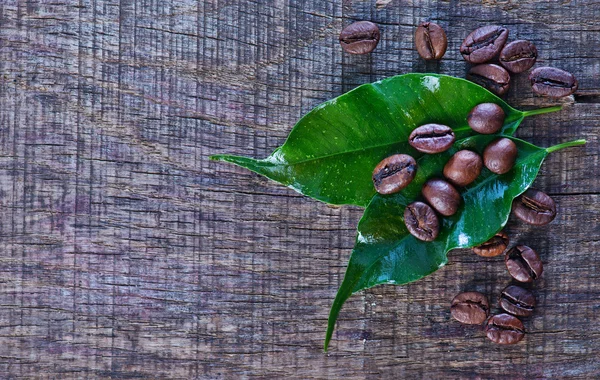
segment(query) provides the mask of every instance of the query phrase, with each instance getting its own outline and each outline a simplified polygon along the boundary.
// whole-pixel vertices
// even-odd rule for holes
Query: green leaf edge
[[[341,298],[339,291],[336,295],[329,314],[325,341],[324,344],[324,352],[327,352],[329,344],[331,340],[339,314],[343,305],[352,295],[364,290],[383,284],[377,284],[364,288],[358,290],[354,290],[355,285],[360,281],[360,276],[356,281],[352,283],[352,287],[346,287],[353,290],[344,293]],[[533,180],[521,193],[517,194],[512,198],[513,200],[527,190],[532,185],[536,178],[542,165],[548,154],[565,148],[583,145],[586,143],[586,139],[580,139],[558,144],[544,149],[536,146],[523,140],[509,136],[505,136],[536,148],[543,149],[543,156],[537,169]],[[404,283],[392,284],[398,286],[417,281],[435,272],[447,264],[448,260],[447,253],[454,249],[458,249],[471,248],[488,240],[493,234],[486,239],[480,242],[470,246],[460,247],[446,248],[444,253],[446,257],[444,262],[441,263],[439,267],[421,277]],[[501,230],[506,224],[510,215],[510,209],[500,227]],[[342,288],[343,282],[345,281],[347,273],[346,273],[338,290]],[[496,175],[488,178],[495,178],[499,175]],[[364,214],[359,223],[363,221]],[[533,112],[544,110],[534,110]]]

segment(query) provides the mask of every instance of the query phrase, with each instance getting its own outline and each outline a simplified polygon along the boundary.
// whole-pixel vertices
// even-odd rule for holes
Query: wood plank
[[[56,2],[7,0],[0,4],[0,237],[4,247],[0,256],[0,373],[9,378],[55,377],[68,378],[358,378],[595,378],[599,376],[600,325],[599,242],[600,199],[598,122],[600,113],[600,3],[578,1],[385,1],[85,0]],[[403,287],[381,286],[352,297],[344,308],[328,355],[321,352],[327,315],[351,251],[361,210],[354,207],[331,208],[237,167],[207,160],[212,153],[233,153],[264,157],[284,141],[294,123],[314,106],[366,82],[405,72],[436,72],[463,77],[468,67],[457,51],[462,40],[473,28],[492,22],[509,26],[511,37],[534,40],[540,52],[540,62],[574,72],[580,82],[579,92],[563,101],[564,111],[525,121],[517,135],[543,147],[570,139],[587,138],[588,145],[555,153],[548,158],[535,185],[556,197],[560,214],[552,224],[538,229],[511,220],[507,229],[513,241],[526,243],[540,251],[547,270],[534,288],[540,307],[525,324],[529,333],[523,343],[509,348],[491,345],[480,329],[464,327],[450,319],[448,303],[460,290],[481,290],[493,299],[509,280],[500,259],[482,260],[465,250],[450,253],[450,265],[424,280]],[[354,57],[342,53],[336,38],[344,25],[363,18],[379,23],[383,38],[373,55]],[[450,47],[441,63],[424,63],[413,48],[414,27],[422,20],[438,21],[447,30]],[[524,74],[515,78],[507,99],[514,106],[526,109],[554,103],[532,94]]]

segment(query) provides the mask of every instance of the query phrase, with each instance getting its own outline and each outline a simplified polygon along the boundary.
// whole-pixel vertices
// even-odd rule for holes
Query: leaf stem
[[[555,106],[551,107],[536,109],[527,111],[523,111],[523,116],[526,117],[537,115],[554,112],[558,111],[562,109],[562,105],[558,105],[560,106]]]
[[[586,143],[586,139],[578,139],[580,140],[576,140],[563,143],[559,144],[546,148],[547,153],[551,153],[565,148],[583,145]]]

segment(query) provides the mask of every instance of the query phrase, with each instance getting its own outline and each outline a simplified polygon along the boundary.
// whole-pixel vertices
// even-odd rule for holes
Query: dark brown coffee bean
[[[556,205],[552,198],[542,191],[536,189],[530,188],[525,193],[518,197],[513,201],[512,208],[513,212],[518,218],[527,223],[535,225],[544,225],[549,223],[556,217]]]
[[[556,98],[571,95],[578,89],[578,82],[572,73],[559,69],[550,67],[540,67],[535,69],[530,73],[529,78],[534,92],[538,94]]]
[[[485,321],[489,314],[489,304],[486,296],[478,292],[466,292],[458,294],[452,301],[451,306],[451,314],[454,319],[464,324],[481,324]]]
[[[508,172],[514,166],[518,153],[516,144],[511,140],[507,138],[498,138],[490,143],[484,150],[483,157],[484,164],[491,172],[498,174],[503,174]]]
[[[508,91],[510,83],[510,76],[507,70],[498,65],[492,64],[484,64],[475,66],[470,69],[467,75],[467,79],[487,89],[498,96],[503,96]]]
[[[529,247],[522,245],[514,247],[507,252],[505,256],[505,263],[510,275],[516,280],[522,282],[531,282],[540,277],[543,271],[543,265],[541,259],[535,251]]]
[[[502,254],[506,249],[510,241],[508,235],[502,231],[496,233],[493,237],[484,243],[479,246],[473,248],[473,252],[478,255],[484,257],[494,257]]]
[[[507,40],[509,32],[507,28],[500,26],[491,25],[478,28],[469,34],[460,46],[460,52],[465,60],[470,63],[475,64],[486,62],[496,57],[500,52],[504,46]]]
[[[446,164],[444,167],[443,172],[444,176],[457,186],[466,186],[473,182],[480,174],[483,164],[481,157],[477,153],[467,150],[461,150],[454,154]]]
[[[410,145],[418,151],[431,154],[443,152],[450,148],[455,140],[455,135],[452,129],[446,125],[436,124],[426,124],[414,129],[411,133],[408,141]]]
[[[422,195],[436,211],[445,216],[450,216],[456,213],[461,201],[461,197],[458,191],[448,182],[440,179],[429,179],[424,185],[422,189]]]
[[[379,163],[374,169],[372,177],[376,191],[381,194],[390,194],[398,192],[404,188],[414,179],[417,168],[417,164],[414,158],[405,154],[397,154],[386,158]]]
[[[500,64],[513,73],[521,73],[531,68],[536,62],[538,52],[534,44],[526,40],[516,40],[506,45],[501,51],[499,59]]]
[[[422,22],[417,28],[415,35],[415,43],[417,51],[422,58],[426,60],[440,60],[446,52],[447,46],[447,37],[442,27],[432,22]]]
[[[380,31],[376,24],[368,21],[360,21],[349,25],[343,29],[339,37],[339,40],[342,47],[347,53],[354,54],[367,54],[372,52],[376,47],[380,39]]]
[[[521,321],[517,318],[508,314],[498,314],[489,319],[485,328],[486,334],[489,339],[495,343],[502,344],[515,344],[522,340],[525,334],[525,330]]]
[[[534,296],[530,291],[515,285],[510,285],[504,289],[501,293],[499,304],[502,309],[507,312],[516,316],[531,316],[533,313],[536,301]]]
[[[501,107],[494,103],[481,103],[472,109],[467,118],[468,125],[475,131],[482,134],[492,134],[498,132],[503,126],[505,118],[505,113]]]
[[[439,232],[439,220],[433,209],[428,205],[422,202],[417,201],[410,204],[405,208],[404,217],[405,224],[409,232],[418,239],[424,241],[431,241],[435,240]]]

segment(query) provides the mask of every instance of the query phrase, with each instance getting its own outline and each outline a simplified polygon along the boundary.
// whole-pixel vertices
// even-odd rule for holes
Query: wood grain
[[[7,0],[0,2],[0,301],[0,378],[301,378],[598,378],[600,374],[600,232],[599,128],[600,104],[600,3],[589,1],[509,1],[207,0],[59,0]],[[550,155],[535,185],[555,196],[560,214],[552,224],[537,229],[511,219],[507,229],[513,241],[527,243],[542,254],[546,271],[534,288],[539,304],[537,313],[525,323],[528,333],[523,343],[508,348],[490,344],[480,329],[460,326],[449,317],[449,301],[461,290],[479,290],[494,299],[509,280],[500,259],[482,260],[468,251],[452,251],[448,266],[422,281],[401,287],[380,286],[356,295],[344,306],[328,355],[321,352],[328,312],[350,254],[361,209],[351,207],[333,208],[309,199],[242,169],[208,160],[209,154],[232,153],[263,157],[283,142],[294,123],[311,108],[358,85],[404,72],[436,72],[463,77],[468,67],[457,52],[461,41],[474,27],[497,22],[511,28],[510,39],[531,39],[540,51],[539,65],[551,65],[574,72],[581,85],[576,95],[563,100],[564,111],[525,121],[517,135],[543,147],[569,139],[586,138],[589,144]],[[342,27],[355,20],[370,20],[379,24],[383,38],[374,53],[365,57],[344,55],[336,39]],[[450,48],[441,63],[424,63],[413,48],[414,27],[422,20],[437,21],[447,30]],[[554,103],[532,95],[525,75],[516,76],[507,99],[512,105],[526,109]]]

